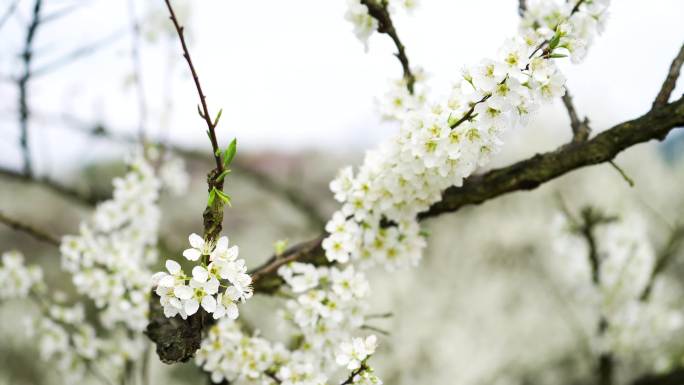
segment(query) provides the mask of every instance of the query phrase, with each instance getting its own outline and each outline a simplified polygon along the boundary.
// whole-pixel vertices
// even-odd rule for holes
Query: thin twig
[[[682,65],[684,65],[684,43],[679,52],[672,62],[665,80],[661,87],[661,88],[653,103],[653,108],[661,107],[667,104],[679,78]]]
[[[414,91],[414,86],[416,79],[414,74],[412,73],[405,47],[401,41],[395,28],[388,9],[388,2],[381,0],[361,0],[362,4],[366,5],[369,14],[378,21],[378,32],[386,34],[391,38],[397,50],[396,56],[402,67],[404,80],[407,88],[412,95]]]
[[[7,8],[7,9],[3,15],[0,19],[0,29],[3,29],[2,28],[9,19],[14,13],[15,12],[20,0],[14,0]]]
[[[184,57],[189,67],[197,90],[201,105],[201,110],[200,115],[206,123],[208,131],[207,130],[212,147],[212,152],[214,156],[216,164],[216,169],[220,175],[223,170],[223,165],[221,159],[219,147],[215,132],[215,122],[212,122],[212,116],[209,111],[206,101],[206,97],[202,89],[199,78],[189,52],[184,36],[184,27],[180,25],[171,4],[170,0],[165,0],[170,16],[179,38],[182,48]]]
[[[361,373],[369,369],[366,363],[365,359],[362,363],[361,361],[360,367],[350,373],[349,377],[340,384],[341,385],[348,385],[353,383],[355,377]]]
[[[573,136],[572,142],[576,143],[585,141],[589,138],[591,131],[588,118],[586,117],[582,120],[580,120],[577,113],[573,103],[572,97],[567,87],[565,93],[562,97],[563,103],[568,113],[570,119]]]
[[[16,219],[10,217],[6,215],[0,210],[0,222],[17,231],[22,232],[31,236],[36,239],[54,246],[60,246],[60,240],[56,237],[43,230],[37,228],[31,225],[22,222]]]
[[[610,160],[608,163],[616,170],[618,171],[618,172],[627,183],[630,187],[634,187],[635,183],[633,179],[627,175],[627,173],[620,167],[616,164],[614,160]]]
[[[20,135],[20,146],[22,150],[23,160],[23,173],[29,178],[32,174],[31,152],[29,142],[29,120],[28,91],[28,86],[31,76],[31,64],[33,56],[33,45],[37,30],[41,20],[41,16],[42,0],[35,0],[33,8],[31,21],[27,28],[23,51],[21,55],[23,66],[23,73],[17,81],[17,85],[19,92],[19,113]]]

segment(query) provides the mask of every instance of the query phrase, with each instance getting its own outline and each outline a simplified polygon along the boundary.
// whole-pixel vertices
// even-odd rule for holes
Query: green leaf
[[[237,140],[238,139],[234,138],[226,149],[224,153],[224,157],[223,162],[226,167],[231,164],[236,154],[237,144]]]
[[[549,55],[549,58],[555,58],[553,59],[560,58],[564,58],[568,56],[569,55],[561,54],[553,54]]]
[[[207,206],[212,206],[216,196],[216,191],[217,191],[215,187],[212,187],[212,190],[210,190],[209,197],[207,202]]]
[[[229,169],[224,169],[224,171],[220,173],[216,179],[217,182],[219,182],[223,180],[227,174],[228,174],[232,171]]]
[[[222,114],[222,109],[220,109],[215,119],[213,125],[215,126],[213,127],[217,126]]]
[[[556,48],[560,42],[561,34],[560,29],[557,29],[552,39],[550,40],[549,45],[550,50],[552,50]]]
[[[223,191],[216,189],[215,190],[220,199],[230,206],[231,206],[231,197],[223,192]]]

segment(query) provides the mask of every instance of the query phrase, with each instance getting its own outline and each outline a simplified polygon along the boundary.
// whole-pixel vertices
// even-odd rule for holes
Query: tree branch
[[[0,210],[0,222],[17,231],[25,233],[38,240],[55,246],[60,246],[60,240],[56,237],[45,231],[34,227],[32,225],[26,224],[20,221],[10,217],[6,215]]]
[[[179,317],[167,318],[161,308],[159,298],[153,289],[150,298],[150,322],[146,329],[146,334],[156,345],[156,351],[161,361],[166,363],[185,362],[191,358],[200,345],[203,332],[213,321],[207,312],[203,309],[184,320]],[[214,169],[210,171],[207,177],[207,184],[211,195],[215,190],[223,191],[223,175],[224,167],[215,131],[220,114],[212,121],[201,85],[184,38],[183,28],[178,21],[169,0],[165,0],[166,5],[182,46],[183,54],[193,78],[201,104],[198,108],[198,112],[207,125],[207,133],[212,146],[212,152],[216,165]],[[224,209],[224,203],[222,199],[217,198],[209,201],[203,213],[204,239],[208,242],[213,242],[221,234]],[[202,256],[202,262],[208,265],[208,256]]]
[[[462,187],[451,187],[443,193],[442,200],[434,205],[427,211],[420,214],[419,218],[424,219],[455,211],[466,205],[478,204],[511,192],[534,189],[540,185],[579,168],[610,161],[620,152],[634,145],[656,139],[662,141],[673,128],[684,126],[684,98],[668,105],[655,109],[640,117],[617,125],[599,134],[592,139],[582,143],[574,143],[563,146],[554,151],[536,155],[507,167],[493,170],[481,175],[475,175],[468,178]]]
[[[35,35],[41,20],[41,16],[42,0],[35,0],[32,13],[32,18],[27,30],[23,51],[21,55],[23,66],[23,73],[17,81],[17,85],[19,92],[19,113],[20,135],[20,146],[22,150],[23,160],[23,173],[29,178],[32,174],[32,167],[28,133],[29,110],[28,103],[28,85],[31,75],[31,64],[33,56],[33,46]]]
[[[361,0],[361,3],[367,6],[369,14],[378,21],[378,32],[386,34],[391,38],[397,48],[397,52],[395,55],[401,64],[403,72],[403,77],[406,83],[407,88],[412,95],[414,91],[415,77],[411,70],[408,57],[405,48],[398,35],[394,26],[388,10],[388,2],[383,0]]]
[[[661,87],[661,88],[653,103],[653,108],[661,107],[667,104],[679,78],[681,68],[684,63],[684,43],[679,52],[672,62],[665,80]]]
[[[221,159],[219,147],[215,132],[216,122],[212,122],[208,107],[206,101],[206,97],[202,89],[199,79],[184,38],[184,27],[180,25],[172,6],[169,0],[165,0],[166,5],[170,15],[170,18],[177,32],[183,51],[183,56],[187,63],[195,84],[201,105],[200,115],[206,123],[208,131],[207,131],[212,147],[212,151],[216,164],[217,175],[223,171],[223,165]]]
[[[465,206],[476,205],[512,192],[532,190],[567,173],[585,167],[598,164],[612,160],[618,153],[633,146],[653,139],[662,140],[674,128],[684,126],[684,98],[675,102],[653,110],[640,117],[617,125],[601,133],[592,139],[581,143],[571,143],[551,152],[537,155],[509,166],[493,170],[481,175],[474,175],[467,178],[462,187],[451,187],[443,193],[442,200],[418,216],[420,221],[447,213],[453,213]],[[284,261],[325,261],[320,244],[324,235],[313,240],[295,245],[279,257]],[[273,256],[267,263],[255,269],[253,273],[259,273],[254,292],[271,293],[277,290],[280,280],[271,263],[277,260]]]

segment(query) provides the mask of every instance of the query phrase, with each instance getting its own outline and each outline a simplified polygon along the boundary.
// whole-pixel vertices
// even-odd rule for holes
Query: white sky
[[[212,110],[224,109],[218,134],[224,144],[237,135],[241,148],[295,151],[307,148],[341,151],[365,149],[393,132],[395,125],[380,122],[373,101],[384,93],[390,79],[401,77],[401,68],[392,54],[395,49],[385,34],[372,37],[368,54],[351,32],[351,25],[344,20],[345,0],[262,0],[258,1],[206,0],[192,2],[192,12],[181,16],[190,31],[189,45]],[[39,170],[59,170],[64,165],[91,160],[103,154],[116,154],[106,142],[95,143],[66,129],[58,116],[66,112],[88,122],[100,119],[115,129],[133,133],[139,117],[135,89],[125,82],[132,72],[127,0],[91,0],[70,15],[41,26],[36,41],[36,66],[118,31],[125,31],[117,42],[106,49],[36,79],[30,86],[31,105],[36,117],[31,123],[31,142]],[[606,32],[595,42],[585,62],[577,66],[563,65],[580,114],[590,116],[597,130],[646,112],[684,38],[684,0],[614,0]],[[430,86],[436,95],[444,95],[462,67],[494,54],[504,39],[516,33],[518,0],[421,0],[421,7],[411,15],[398,14],[395,23],[413,65],[423,67],[430,76]],[[161,39],[142,44],[143,75],[150,113],[148,124],[151,136],[168,135],[174,143],[209,148],[202,124],[196,113],[196,94],[179,51],[178,41]],[[16,91],[12,82],[0,82],[0,165],[19,167]],[[18,57],[33,0],[21,0],[19,12],[0,30],[0,73],[3,79],[20,73]],[[543,127],[567,135],[567,117],[557,104],[542,111],[536,120],[550,123]],[[163,1],[138,0],[138,14],[156,12],[156,18],[146,18],[146,25],[166,25]],[[45,15],[84,0],[45,0]],[[174,103],[171,112],[163,114],[166,94]],[[0,16],[12,1],[0,0]]]

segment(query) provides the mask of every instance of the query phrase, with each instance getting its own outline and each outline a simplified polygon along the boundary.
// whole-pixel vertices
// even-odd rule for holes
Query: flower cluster
[[[198,311],[200,306],[207,312],[212,314],[215,319],[225,316],[236,320],[239,314],[236,302],[245,301],[252,296],[251,278],[246,272],[246,267],[244,259],[238,259],[239,250],[237,246],[229,246],[228,237],[220,237],[217,242],[206,241],[200,236],[196,234],[190,234],[189,241],[191,247],[182,253],[187,260],[195,262],[201,259],[200,264],[193,267],[191,276],[186,275],[178,262],[171,260],[166,261],[167,272],[158,272],[152,277],[152,281],[155,286],[166,316],[171,317],[179,315],[184,319]],[[223,292],[219,291],[222,280],[228,283]],[[208,265],[201,257],[208,256]]]
[[[222,318],[209,331],[207,338],[203,340],[202,345],[196,356],[196,363],[206,371],[210,373],[212,381],[216,383],[226,380],[231,383],[254,382],[263,381],[268,384],[269,377],[265,375],[266,371],[283,363],[289,357],[289,353],[282,344],[274,344],[267,340],[256,336],[251,337],[244,334],[237,323],[229,318]]]
[[[524,29],[524,35],[506,41],[497,58],[485,60],[462,71],[462,79],[455,85],[448,102],[408,113],[403,117],[400,133],[366,154],[363,164],[355,174],[350,166],[343,169],[329,186],[342,206],[325,228],[329,234],[323,244],[328,260],[344,263],[349,260],[380,262],[390,267],[415,264],[420,257],[425,244],[415,217],[440,199],[443,190],[451,186],[460,186],[465,178],[489,162],[491,155],[499,151],[502,143],[501,136],[507,130],[525,122],[529,114],[544,102],[564,94],[564,78],[552,60],[580,45],[587,46],[591,40],[588,36],[599,31],[597,22],[592,30],[586,22],[577,31],[579,20],[605,15],[606,0],[581,5],[574,11],[572,4],[554,2],[553,14],[557,16],[551,29],[539,23]],[[543,14],[545,20],[552,16]]]
[[[340,349],[336,356],[336,360],[338,364],[345,367],[350,370],[355,370],[359,369],[367,358],[375,352],[377,345],[377,338],[373,335],[364,338],[355,338],[350,342],[345,342],[340,345]]]
[[[298,332],[302,337],[302,349],[309,351],[317,360],[332,362],[340,343],[350,338],[351,334],[360,328],[364,322],[364,315],[367,305],[364,300],[369,291],[369,285],[364,275],[350,266],[344,269],[320,267],[315,268],[311,265],[293,263],[279,268],[279,273],[297,296],[295,299],[287,301],[283,317],[294,324]],[[306,286],[301,285],[302,281],[307,282]]]
[[[345,15],[345,19],[352,23],[354,27],[354,33],[358,39],[362,42],[367,50],[369,37],[377,30],[379,25],[378,21],[369,14],[368,6],[361,0],[347,0],[347,10]],[[383,0],[388,2],[388,11],[392,14],[399,8],[411,11],[416,8],[418,4],[418,0]],[[371,1],[380,3],[380,1],[374,0],[368,0]]]
[[[147,323],[148,297],[151,272],[149,268],[157,259],[157,242],[159,222],[161,214],[158,204],[159,193],[162,186],[150,161],[143,152],[139,152],[127,160],[129,171],[125,176],[113,180],[114,191],[112,199],[99,204],[96,208],[91,223],[81,223],[79,235],[63,237],[60,248],[63,268],[72,274],[74,283],[78,291],[93,300],[98,308],[102,309],[100,316],[103,323],[111,327],[116,323],[124,323],[130,330],[142,331]]]
[[[221,319],[210,331],[197,355],[197,363],[206,371],[211,372],[213,382],[227,380],[232,383],[257,382],[266,384],[279,383],[294,385],[324,385],[338,370],[337,362],[351,370],[358,370],[357,376],[359,381],[374,380],[366,383],[380,384],[377,378],[360,370],[362,361],[365,369],[369,369],[365,362],[375,350],[375,337],[353,338],[353,334],[364,324],[365,297],[370,289],[364,275],[357,272],[350,266],[345,269],[319,267],[309,264],[293,262],[280,268],[278,272],[295,298],[286,302],[286,309],[281,311],[284,319],[294,328],[292,338],[295,342],[289,350],[281,344],[268,341],[257,334],[250,336],[245,334],[236,322],[228,318]]]
[[[0,287],[0,301],[5,300],[26,298],[30,293],[32,289],[39,285],[42,285],[42,270],[36,266],[26,266],[24,263],[24,257],[20,252],[16,251],[3,252],[0,267],[0,281],[2,284]]]

